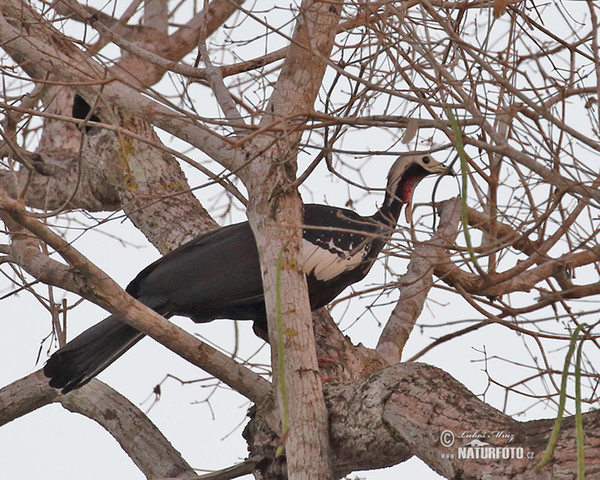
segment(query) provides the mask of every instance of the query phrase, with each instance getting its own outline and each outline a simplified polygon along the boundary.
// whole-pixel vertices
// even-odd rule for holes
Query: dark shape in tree
[[[142,270],[127,288],[128,293],[149,307],[166,317],[181,315],[189,317],[197,323],[204,323],[216,319],[253,320],[255,333],[267,339],[267,325],[259,258],[254,237],[248,221],[220,228],[196,238],[174,250]],[[363,217],[350,210],[315,204],[305,205],[302,260],[307,280],[311,309],[317,309],[329,303],[347,287],[365,277],[394,229],[404,204],[409,204],[415,187],[421,179],[430,174],[445,174],[449,170],[443,165],[426,155],[398,158],[389,172],[384,203],[373,216]],[[44,373],[50,380],[50,385],[66,393],[85,384],[134,345],[144,336],[117,316],[113,315],[87,330],[53,354],[45,366]]]

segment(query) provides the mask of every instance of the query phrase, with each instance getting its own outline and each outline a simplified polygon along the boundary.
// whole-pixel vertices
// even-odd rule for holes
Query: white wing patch
[[[340,275],[346,271],[354,268],[360,264],[368,254],[370,244],[366,243],[360,250],[356,251],[351,255],[349,253],[335,247],[333,241],[330,241],[328,250],[303,239],[302,257],[303,265],[303,270],[307,276],[312,273],[317,280],[326,281],[330,280]]]

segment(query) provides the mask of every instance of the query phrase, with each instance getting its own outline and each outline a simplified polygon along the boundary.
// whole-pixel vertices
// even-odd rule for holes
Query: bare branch
[[[202,475],[191,477],[191,479],[204,480],[228,480],[240,477],[241,476],[253,473],[261,462],[264,461],[264,457],[256,455],[240,463],[224,469],[210,473]],[[174,479],[153,479],[156,480],[176,480]],[[181,478],[180,476],[179,480],[189,480],[186,478]]]
[[[179,115],[174,111],[146,98],[134,89],[123,83],[113,81],[111,77],[107,79],[103,68],[88,58],[83,64],[80,60],[80,54],[73,48],[61,52],[39,39],[45,35],[61,35],[57,32],[42,32],[42,27],[52,29],[44,24],[35,30],[37,36],[22,36],[20,31],[8,22],[4,14],[0,18],[0,41],[13,56],[30,60],[26,63],[32,76],[40,79],[52,74],[66,82],[80,81],[87,83],[85,90],[97,95],[101,90],[90,85],[102,85],[102,95],[103,99],[131,112],[143,112],[144,119],[192,144],[232,170],[244,165],[237,153],[228,150],[226,141],[205,129],[199,127],[187,118]],[[16,12],[21,12],[22,4],[12,5],[12,1],[2,4],[3,13],[9,6]],[[40,21],[39,17],[34,20]]]
[[[47,379],[40,370],[16,381],[0,390],[0,426],[51,403],[59,402],[69,411],[83,415],[97,422],[117,440],[125,452],[144,474],[147,478],[164,477],[178,477],[197,478],[193,470],[143,412],[124,397],[107,385],[95,379],[83,388],[68,395],[60,395],[58,391],[48,386]]]
[[[223,77],[220,70],[214,67],[211,61],[209,53],[206,47],[204,39],[199,46],[199,50],[201,58],[205,65],[206,75],[212,90],[222,110],[234,129],[239,134],[243,134],[246,123],[238,111],[230,93],[223,81]]]
[[[538,469],[537,465],[544,451],[553,423],[553,419],[518,422],[479,400],[445,372],[425,364],[405,364],[394,371],[397,389],[385,404],[383,417],[388,427],[402,439],[411,451],[443,476],[450,478],[460,475],[464,478],[480,478],[481,472],[485,470],[491,478],[516,478],[545,479],[549,476],[571,476],[576,469],[574,419],[564,420],[559,443],[555,450],[552,464]],[[457,450],[473,438],[460,439],[461,432],[482,432],[485,436],[481,439],[492,448],[508,449],[507,456],[513,451],[511,460],[491,462],[484,458],[464,460],[460,458]],[[586,415],[586,473],[592,477],[600,473],[598,459],[600,440],[590,429],[600,420],[597,410]],[[442,435],[447,431],[454,435],[454,442],[446,447]],[[384,371],[383,375],[392,375],[391,371]],[[390,386],[394,382],[383,382]],[[444,415],[436,415],[439,410]]]
[[[413,250],[407,272],[399,281],[400,298],[395,307],[379,339],[376,349],[390,364],[399,363],[402,351],[422,310],[433,283],[433,273],[436,265],[440,263],[450,255],[445,250],[453,244],[458,233],[461,205],[460,199],[456,198],[446,201],[439,205],[441,220],[438,228],[430,240],[419,245]]]
[[[328,419],[319,372],[305,275],[301,268],[301,242],[302,204],[296,189],[291,189],[297,170],[297,146],[303,132],[296,127],[306,122],[301,118],[296,123],[288,122],[288,117],[312,110],[327,64],[322,60],[321,54],[329,58],[341,12],[342,2],[315,2],[308,0],[301,3],[292,42],[273,92],[260,123],[262,128],[276,122],[282,122],[285,134],[274,137],[269,130],[248,142],[252,152],[261,155],[238,174],[248,189],[250,201],[248,216],[257,243],[262,273],[274,378],[282,424],[284,429],[288,478],[299,479],[327,479],[332,476],[329,460]],[[294,295],[281,295],[280,292],[294,292]]]
[[[268,381],[211,347],[197,340],[196,338],[131,297],[123,290],[105,273],[94,265],[62,238],[52,232],[41,223],[27,216],[20,204],[3,194],[0,198],[0,208],[15,221],[56,250],[80,276],[83,285],[74,292],[115,314],[119,314],[136,329],[150,336],[192,363],[202,368],[256,403],[269,402],[270,386]],[[56,285],[67,290],[70,285]]]
[[[500,274],[491,275],[488,279],[483,279],[478,275],[465,272],[455,265],[447,262],[436,265],[436,275],[450,285],[460,285],[468,293],[493,297],[500,297],[509,293],[518,291],[529,292],[539,283],[545,279],[559,275],[565,271],[572,271],[579,267],[593,263],[598,262],[600,258],[600,246],[595,246],[586,250],[587,251],[567,253],[558,258],[546,261],[537,267],[524,271],[500,282],[499,278]]]

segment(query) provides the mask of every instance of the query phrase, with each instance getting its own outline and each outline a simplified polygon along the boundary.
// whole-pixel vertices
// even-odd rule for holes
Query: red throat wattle
[[[400,192],[400,198],[404,204],[409,205],[411,200],[414,187],[419,177],[413,175],[403,178],[402,182],[399,187]]]
[[[405,218],[408,224],[409,222],[410,224],[412,212],[412,197],[415,186],[426,174],[421,168],[413,166],[410,170],[405,173],[398,187],[398,192],[400,200],[404,203]]]

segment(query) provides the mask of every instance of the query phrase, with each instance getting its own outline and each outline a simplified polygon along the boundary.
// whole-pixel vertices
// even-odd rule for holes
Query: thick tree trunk
[[[416,363],[394,364],[356,382],[326,386],[325,393],[329,412],[331,449],[334,478],[340,478],[356,470],[376,469],[398,464],[415,455],[445,478],[480,479],[545,479],[574,478],[577,460],[574,419],[564,419],[552,462],[541,468],[537,466],[543,455],[554,423],[553,419],[519,422],[481,401],[447,373],[430,365]],[[584,415],[585,439],[586,478],[597,478],[600,474],[600,411],[594,411]],[[251,420],[244,435],[250,442],[252,454],[260,454],[272,459],[277,439],[262,420],[262,410],[251,411]],[[283,478],[282,464],[276,460],[263,466],[263,478]],[[481,446],[467,445],[474,440],[481,442]]]
[[[249,191],[250,199],[248,217],[256,238],[263,276],[275,390],[278,401],[283,430],[279,441],[285,447],[288,477],[292,480],[326,480],[331,478],[328,432],[328,414],[323,398],[305,276],[301,269],[302,202],[296,188],[291,188],[296,178],[297,145],[301,138],[305,118],[293,119],[312,110],[327,65],[324,59],[329,57],[341,11],[342,2],[318,2],[307,0],[300,6],[293,42],[260,125],[275,127],[275,132],[262,136],[253,142],[253,152],[261,152],[240,175]],[[276,133],[277,129],[284,131],[285,135]]]

